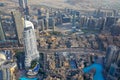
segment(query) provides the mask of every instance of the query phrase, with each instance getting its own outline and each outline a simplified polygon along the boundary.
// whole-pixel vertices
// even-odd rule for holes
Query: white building
[[[39,53],[37,49],[36,36],[35,35],[34,28],[33,24],[29,21],[25,21],[25,26],[23,34],[24,39],[24,43],[25,55],[25,65],[26,67],[30,67],[31,66],[31,62],[32,60],[40,58],[39,57]]]

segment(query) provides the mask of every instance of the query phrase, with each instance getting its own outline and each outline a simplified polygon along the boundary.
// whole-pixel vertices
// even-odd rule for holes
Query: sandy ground
[[[29,0],[29,4],[32,5],[30,4],[35,5],[41,5],[39,4],[44,5],[55,7],[62,8],[68,7],[66,8],[80,9],[86,9],[101,8],[112,8],[119,9],[120,8],[119,4],[120,6],[120,0]]]
[[[67,8],[78,9],[83,10],[87,9],[88,10],[92,10],[96,8],[109,8],[120,9],[120,5],[119,7],[120,3],[120,0],[28,0],[28,2],[29,6],[34,5],[44,5],[57,8]],[[5,3],[6,7],[5,5],[5,8],[1,7],[0,6],[0,10],[6,10],[7,9],[9,12],[9,9],[13,9],[14,7],[18,7],[19,5],[18,4],[18,0],[0,0],[0,2]]]

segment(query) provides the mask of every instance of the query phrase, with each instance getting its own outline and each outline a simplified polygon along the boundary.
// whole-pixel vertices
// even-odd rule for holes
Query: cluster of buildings
[[[1,51],[0,54],[0,80],[16,80],[15,72],[17,68],[17,65],[15,61],[13,61],[14,59],[13,58],[13,54],[14,56],[13,52],[12,52],[9,50],[4,50],[6,51]]]
[[[107,74],[107,76],[106,74],[107,80],[119,80],[120,78],[120,52],[118,48],[116,46],[110,45],[107,49],[106,53],[105,62],[105,70]]]
[[[35,31],[36,33],[37,39],[39,39],[41,34],[39,33],[44,32],[50,33],[48,32],[53,31],[60,32],[58,27],[56,26],[63,26],[61,25],[70,23],[72,25],[67,25],[66,25],[68,29],[71,28],[71,33],[73,33],[79,31],[86,30],[84,31],[89,32],[89,30],[90,30],[94,31],[91,33],[95,33],[95,30],[97,30],[97,32],[101,32],[105,30],[110,30],[110,27],[117,23],[118,19],[118,15],[117,13],[113,13],[113,11],[109,12],[104,12],[101,10],[95,11],[95,13],[93,13],[87,14],[79,11],[68,9],[63,10],[57,9],[41,8],[42,9],[38,9],[36,14],[27,15],[22,13],[24,11],[16,10],[11,12],[10,16],[5,16],[7,17],[3,16],[5,15],[1,16],[0,24],[1,23],[0,27],[1,37],[0,36],[1,41],[0,44],[3,45],[2,47],[10,47],[11,44],[13,46],[23,46],[23,35],[22,33],[24,29],[24,15],[26,15],[25,19],[32,21],[35,27]],[[6,44],[6,43],[9,44],[9,45],[7,45]],[[21,1],[20,4],[21,6]],[[7,27],[9,26],[10,28]],[[72,26],[72,28],[70,27],[71,26]],[[27,11],[29,11],[28,9]],[[58,29],[56,29],[57,27]]]
[[[75,58],[75,55],[70,55],[73,56],[74,56],[74,59],[70,58],[70,57],[69,53],[56,53],[48,55],[47,56],[47,61],[46,62],[48,66],[48,68],[46,68],[46,72],[48,75],[46,79],[44,80],[58,80],[56,79],[61,80],[68,80],[67,77],[70,79],[72,79],[72,77],[74,77],[76,75],[81,75],[81,72],[78,72],[77,69]],[[70,76],[70,74],[74,73],[73,74],[75,75]],[[71,64],[73,61],[74,64],[73,65]]]
[[[71,24],[72,28],[71,33],[73,33],[77,31],[85,30],[96,30],[99,32],[104,31],[102,30],[107,30],[111,29],[109,27],[115,24],[118,20],[119,16],[119,12],[118,12],[115,10],[105,10],[99,9],[95,11],[89,12],[90,11],[86,12],[77,10],[67,9],[57,9],[45,7],[43,9],[40,5],[40,9],[39,7],[31,7],[31,11],[30,8],[28,6],[28,1],[26,0],[19,0],[19,9],[12,10],[11,13],[10,15],[10,13],[7,15],[2,15],[0,21],[0,31],[1,35],[0,37],[1,41],[0,44],[4,46],[2,46],[0,47],[7,47],[7,45],[6,44],[6,43],[9,44],[8,46],[12,45],[13,46],[23,46],[23,35],[22,33],[24,29],[24,18],[25,18],[28,20],[32,21],[35,27],[35,31],[38,39],[39,37],[40,39],[40,33],[42,32],[40,31],[49,33],[51,31],[55,31],[60,32],[58,27],[57,26],[63,26],[61,25],[69,23]],[[70,26],[70,25],[66,25],[69,30]],[[56,29],[57,27],[58,29]],[[25,14],[25,17],[24,16]],[[94,31],[93,32],[94,34]]]
[[[99,59],[105,57],[103,56],[94,55],[94,53],[90,54],[85,54],[85,52],[81,53],[83,52],[74,53],[66,52],[55,52],[57,53],[45,54],[44,53],[45,62],[44,60],[45,64],[44,64],[45,66],[43,67],[43,71],[45,68],[45,72],[47,76],[42,80],[93,80],[93,77],[95,73],[95,70],[91,70],[90,73],[84,73],[83,69],[88,66],[89,66],[95,62],[95,59]],[[98,62],[99,64],[99,61]]]
[[[109,80],[119,80],[120,78],[120,70],[119,66],[120,62],[120,55],[119,50],[116,46],[112,45],[111,45],[107,48],[106,53],[106,55],[101,55],[101,56],[96,53],[86,54],[84,53],[86,52],[80,53],[82,52],[77,53],[63,52],[59,52],[48,54],[44,54],[43,52],[44,56],[44,60],[45,64],[44,68],[47,75],[47,77],[43,79],[46,80],[93,80],[93,76],[95,80],[95,76],[96,74],[95,75],[96,70],[95,67],[88,72],[90,73],[86,73],[85,74],[84,69],[87,67],[91,65],[96,63],[98,64],[102,64],[103,66],[103,70],[100,72],[104,75],[102,75],[104,79]],[[100,79],[102,79],[101,76]],[[99,69],[101,69],[100,67]]]
[[[84,68],[85,68],[95,63],[103,64],[104,68],[104,73],[103,73],[107,80],[119,80],[120,78],[120,49],[115,46],[109,46],[111,41],[109,37],[105,38],[104,36],[100,35],[99,34],[99,33],[109,31],[111,31],[111,27],[117,23],[119,19],[119,14],[120,13],[115,10],[103,10],[99,9],[95,11],[83,11],[68,9],[59,9],[44,7],[46,8],[40,8],[32,7],[31,10],[28,6],[28,0],[19,0],[19,8],[14,10],[10,13],[6,15],[5,14],[1,15],[0,16],[0,48],[6,48],[8,47],[15,50],[17,47],[19,52],[19,47],[24,47],[24,48],[23,52],[25,57],[22,57],[18,56],[20,60],[21,59],[24,58],[24,64],[20,63],[15,63],[20,61],[13,59],[13,55],[11,51],[0,52],[0,77],[4,80],[16,80],[16,76],[15,72],[17,68],[17,66],[21,64],[25,66],[25,72],[19,71],[23,73],[24,73],[31,78],[32,77],[37,77],[42,79],[43,80],[93,80],[95,73],[96,69],[92,69],[89,73],[84,73]],[[57,52],[57,51],[52,53],[48,52],[49,53],[40,53],[38,50],[39,47],[39,50],[46,49],[46,50],[51,49],[65,49],[63,48],[69,49],[76,48],[91,49],[104,51],[107,50],[106,52],[106,56],[102,54],[93,53],[82,51],[76,53],[64,52]],[[30,70],[32,61],[37,61],[37,64],[31,69]],[[64,32],[65,30],[63,29],[66,29],[66,33],[62,33],[61,28]],[[67,31],[67,29],[71,29],[72,30]],[[117,38],[115,37],[116,40],[120,40]],[[113,38],[113,42],[115,41]],[[119,41],[117,42],[119,45]],[[22,80],[22,78],[19,79]],[[88,32],[91,31],[93,32]],[[42,35],[45,34],[47,35]],[[21,73],[19,74],[22,75]]]
[[[20,46],[24,44],[25,60],[24,64],[26,69],[28,72],[29,73],[30,73],[29,70],[30,72],[29,68],[31,67],[31,62],[36,59],[39,59],[39,53],[37,49],[36,37],[35,33],[34,26],[29,20],[27,20],[28,15],[26,14],[27,10],[26,11],[27,4],[27,0],[26,1],[24,0],[19,0],[20,7],[21,9],[19,10],[23,10],[24,13],[23,14],[19,12],[21,11],[13,11],[11,12],[11,16],[12,22],[10,19],[11,23],[7,23],[10,24],[14,27],[15,33],[14,31],[15,35],[13,33],[13,36],[16,36],[11,40],[10,38],[4,38],[6,37],[2,25],[0,25],[0,30],[1,34],[0,38],[1,42],[5,42],[8,41],[8,40],[12,42],[13,39],[14,41],[14,39],[18,41],[17,42],[15,45]],[[9,63],[9,61],[2,63],[1,62],[0,69],[2,69],[2,74],[0,78],[3,77],[3,80],[16,80],[16,77],[13,76],[17,73],[13,73],[15,72],[16,65],[17,66],[15,62],[16,62],[18,61],[14,61],[14,58],[12,62],[10,61]],[[6,60],[5,55],[0,56],[4,58],[0,60],[5,60],[5,58]],[[5,24],[9,21],[5,21],[7,22],[3,24]],[[13,45],[11,45],[14,47],[17,47]],[[3,43],[3,47],[5,47],[4,45]],[[3,73],[7,72],[6,73],[6,74]],[[10,58],[9,56],[8,58]],[[33,71],[32,73],[34,73]]]

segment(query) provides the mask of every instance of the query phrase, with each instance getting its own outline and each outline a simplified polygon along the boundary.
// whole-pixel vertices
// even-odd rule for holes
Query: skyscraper
[[[111,45],[107,48],[106,55],[106,64],[105,65],[107,71],[110,67],[111,63],[114,63],[116,59],[117,47],[112,45]]]
[[[24,38],[24,42],[25,52],[25,64],[26,68],[30,67],[31,65],[31,61],[35,59],[39,58],[39,53],[37,49],[36,36],[35,35],[34,28],[33,24],[29,21],[25,21],[25,25],[23,34]]]
[[[46,11],[46,19],[49,19],[49,11]]]
[[[46,12],[46,17],[45,21],[46,31],[48,29],[49,25],[49,11]]]
[[[26,15],[30,15],[29,11],[29,7],[27,5],[24,11],[25,16]]]
[[[1,19],[0,20],[0,40],[3,40],[1,41],[5,40],[5,36],[3,31]]]
[[[42,19],[41,22],[41,28],[43,32],[45,27],[44,24],[44,19]]]
[[[22,11],[24,14],[25,15],[27,15],[28,17],[29,13],[29,9],[28,4],[28,0],[19,0],[19,6]]]
[[[17,66],[17,64],[15,63],[9,62],[5,62],[5,63],[1,65],[2,77],[4,78],[2,80],[15,80],[16,78],[14,72],[15,74],[15,70]],[[1,78],[0,76],[0,80],[1,80]]]
[[[19,0],[19,6],[24,9],[25,9],[28,3],[28,0]]]
[[[13,11],[15,12],[11,12],[13,21],[13,26],[15,27],[16,31],[15,30],[17,41],[18,39],[18,45],[22,44],[23,40],[22,42],[23,35],[22,35],[24,28],[24,20],[21,16],[20,12],[18,11]]]
[[[76,11],[73,11],[72,15],[73,15],[72,25],[73,27],[76,26]]]
[[[39,19],[40,19],[42,15],[42,13],[41,9],[39,9],[37,10],[38,18]]]
[[[80,27],[82,28],[85,27],[83,28],[87,27],[88,21],[90,19],[85,16],[81,16],[80,19]]]
[[[120,49],[118,52],[117,59],[117,63],[120,68]]]
[[[56,23],[54,18],[53,17],[52,22],[53,31],[55,31],[55,25]]]
[[[48,30],[49,26],[49,20],[47,19],[45,19],[46,30]]]
[[[44,19],[40,19],[39,22],[41,30],[44,31],[45,28]]]

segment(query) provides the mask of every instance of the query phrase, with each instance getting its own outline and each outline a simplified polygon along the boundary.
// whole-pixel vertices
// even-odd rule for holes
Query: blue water
[[[22,77],[18,80],[38,80],[38,78],[32,78]]]
[[[37,64],[34,68],[33,70],[34,72],[38,72],[40,68],[39,64]]]
[[[103,68],[101,64],[93,63],[95,64],[91,64],[93,65],[87,67],[83,69],[84,73],[87,73],[91,70],[95,68],[96,70],[95,74],[93,79],[96,80],[105,80],[102,73]]]
[[[73,69],[77,69],[77,65],[75,60],[71,60],[70,63],[70,67]]]
[[[38,80],[38,78],[30,78],[24,77],[20,77],[20,79],[18,80]],[[37,72],[38,72],[40,67],[38,63],[33,69],[32,71]]]

